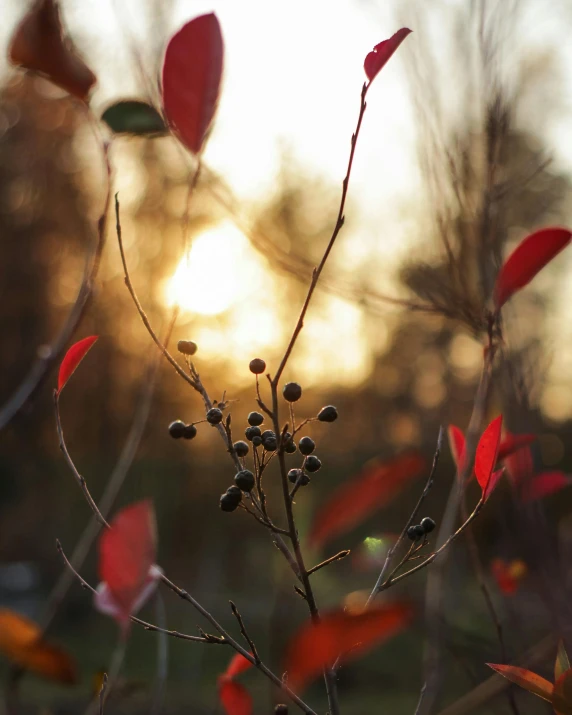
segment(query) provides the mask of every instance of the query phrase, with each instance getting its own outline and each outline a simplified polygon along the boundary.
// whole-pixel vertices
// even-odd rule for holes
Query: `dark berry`
[[[264,420],[264,416],[258,412],[254,411],[249,414],[247,420],[250,426],[258,426],[262,424]]]
[[[238,502],[240,502],[242,498],[242,493],[241,489],[237,486],[236,485],[232,485],[226,490],[226,494],[228,494],[232,495],[236,498]]]
[[[306,458],[305,463],[305,468],[308,472],[313,473],[318,471],[322,467],[321,462],[319,458],[313,455],[311,455]]]
[[[247,443],[243,441],[236,441],[233,446],[235,452],[238,457],[245,457],[249,451],[249,447]]]
[[[185,430],[185,423],[180,420],[176,420],[170,424],[168,429],[170,436],[176,439],[183,437]]]
[[[425,535],[425,529],[420,525],[416,525],[414,528],[416,533],[417,539],[422,539]]]
[[[291,454],[297,451],[296,445],[293,440],[291,432],[285,432],[282,437],[282,442],[284,446],[284,452]]]
[[[180,340],[177,345],[177,348],[179,352],[185,355],[192,356],[197,352],[197,344],[192,341]]]
[[[252,438],[252,442],[253,446],[257,447],[262,445],[262,437],[257,435]]]
[[[417,536],[416,526],[410,526],[407,530],[407,537],[412,541],[416,541],[418,537]]]
[[[266,369],[266,365],[265,361],[259,358],[254,358],[256,359],[251,360],[249,366],[250,371],[254,374],[258,375],[263,373]]]
[[[318,421],[326,422],[330,423],[335,421],[338,416],[337,408],[331,405],[322,408],[319,413],[317,417]]]
[[[295,402],[299,400],[302,394],[302,388],[298,383],[292,382],[286,384],[283,389],[283,395],[285,399],[289,402]]]
[[[215,425],[220,423],[223,418],[223,414],[221,410],[216,407],[212,407],[214,408],[210,408],[206,414],[206,419],[211,425]]]
[[[310,478],[303,470],[299,469],[291,469],[288,473],[288,478],[290,482],[294,484],[299,483],[300,486],[306,486],[310,482]]]
[[[298,444],[298,447],[302,455],[307,456],[313,452],[315,448],[315,443],[310,437],[306,436],[306,437],[301,438]]]
[[[431,532],[435,529],[436,525],[434,520],[429,517],[426,517],[421,520],[420,525],[424,530],[424,533],[427,534]]]
[[[183,436],[186,440],[191,440],[195,437],[197,433],[197,429],[195,425],[193,424],[187,424],[184,429]]]
[[[268,439],[270,438],[275,439],[276,437],[275,433],[271,430],[265,430],[265,431],[261,433],[261,435],[263,442]]]
[[[235,475],[234,479],[236,486],[240,488],[243,492],[249,492],[253,489],[255,484],[255,480],[254,476],[252,472],[248,470],[242,470]]]
[[[288,715],[288,706],[284,704],[277,704],[275,708],[275,715]]]
[[[226,493],[220,496],[219,504],[222,511],[231,512],[235,510],[240,502],[233,494]]]
[[[261,431],[259,427],[257,426],[254,426],[246,428],[245,433],[246,438],[250,441],[253,441],[254,436],[255,437],[260,437],[261,435]]]
[[[277,441],[276,436],[274,432],[270,430],[266,430],[261,434],[262,443],[263,447],[268,451],[275,451],[277,447]]]

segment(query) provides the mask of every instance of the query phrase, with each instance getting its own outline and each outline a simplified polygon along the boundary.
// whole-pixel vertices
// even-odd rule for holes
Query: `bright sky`
[[[152,83],[166,38],[193,16],[215,9],[221,22],[225,43],[225,80],[216,124],[205,155],[206,162],[227,179],[237,197],[246,201],[269,194],[279,169],[282,149],[285,145],[309,172],[339,183],[344,175],[351,133],[357,117],[365,53],[405,23],[415,31],[376,80],[371,90],[349,191],[353,215],[348,215],[343,241],[336,249],[332,261],[351,269],[377,258],[386,274],[411,247],[410,236],[420,232],[415,216],[423,200],[416,163],[415,131],[404,60],[408,54],[428,48],[435,53],[438,76],[434,79],[453,123],[461,114],[464,65],[455,54],[452,10],[468,5],[467,0],[433,0],[429,13],[427,0],[290,0],[285,4],[266,0],[172,1],[172,11],[165,10],[166,26],[150,21],[140,10],[146,0],[61,0],[66,22],[100,81],[92,106],[100,110],[116,99],[137,96],[138,78],[131,51],[138,46],[146,76]],[[544,132],[559,168],[572,172],[572,145],[568,140],[572,92],[572,44],[563,41],[572,22],[572,6],[565,0],[553,0],[548,14],[546,0],[520,0],[520,24],[506,28],[505,74],[509,82],[517,67],[525,69],[540,57],[554,51],[550,73],[554,81],[542,77],[523,98],[521,124]],[[175,282],[181,304],[194,312],[227,313],[247,298],[235,292],[235,306],[225,305],[220,311],[198,306],[192,290],[184,297],[184,267],[194,263],[195,276],[228,271],[226,285],[236,285],[231,265],[212,265],[215,255],[240,255],[240,269],[262,282],[266,267],[257,256],[246,257],[246,244],[234,226],[227,226],[210,236],[212,255],[204,241],[198,244],[193,258],[183,260]],[[305,356],[305,364],[315,363],[318,376],[325,360],[332,371],[328,332],[343,313],[344,325],[355,338],[354,358],[336,372],[336,380],[359,380],[368,370],[366,327],[356,308],[333,297],[315,312],[326,337],[326,351]],[[118,181],[125,194],[132,165],[128,157],[118,168]],[[5,48],[12,27],[6,7],[0,34],[0,50]],[[204,343],[207,347],[221,331],[204,325]],[[267,316],[267,331],[256,326],[255,335],[268,334],[268,340],[277,341]],[[571,287],[558,297],[561,304],[569,304]],[[22,2],[13,0],[11,8],[15,15],[22,13]],[[226,241],[226,252],[214,250],[217,241]],[[488,0],[490,7],[509,0]],[[271,317],[273,297],[265,308]],[[168,8],[168,0],[160,0],[156,5]]]

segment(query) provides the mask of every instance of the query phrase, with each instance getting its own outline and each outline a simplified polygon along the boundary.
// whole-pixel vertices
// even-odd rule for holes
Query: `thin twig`
[[[242,635],[249,645],[251,649],[251,651],[256,663],[259,664],[261,661],[259,656],[255,645],[252,639],[249,635],[246,629],[241,615],[233,601],[229,601],[231,608],[233,614],[237,620]]]
[[[89,491],[84,477],[80,475],[75,466],[67,449],[65,442],[61,423],[59,407],[59,394],[55,389],[53,394],[57,429],[59,442],[59,446],[70,469],[82,491],[87,502],[99,523],[104,526],[109,527],[109,525],[101,513]]]
[[[403,541],[409,528],[415,520],[419,512],[424,501],[433,485],[441,451],[444,432],[443,425],[439,429],[438,439],[429,476],[422,493],[410,517],[395,544],[389,549],[384,563],[378,578],[366,603],[367,608],[379,592],[384,581],[393,556]]]
[[[308,570],[308,575],[310,575],[334,562],[341,560],[348,556],[350,554],[350,550],[343,550],[323,561],[317,565],[313,567]]]
[[[99,715],[103,715],[104,710],[105,698],[108,682],[108,675],[104,671],[102,678],[102,685],[99,694]]]

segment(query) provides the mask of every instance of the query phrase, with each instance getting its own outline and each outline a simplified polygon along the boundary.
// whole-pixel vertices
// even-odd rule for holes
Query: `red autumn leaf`
[[[226,715],[252,715],[253,711],[253,703],[252,698],[244,686],[234,680],[221,678],[219,681],[219,699],[224,708]]]
[[[301,689],[325,668],[331,666],[338,656],[342,656],[344,660],[358,656],[374,646],[386,640],[400,631],[410,622],[413,612],[411,606],[396,602],[356,613],[339,610],[325,615],[318,624],[307,622],[297,632],[288,645],[286,659],[286,668],[289,686],[296,691]]]
[[[75,684],[77,680],[77,674],[75,662],[64,650],[44,640],[39,626],[28,618],[8,609],[0,609],[0,651],[14,664],[24,669],[55,681],[65,684]]]
[[[491,479],[494,467],[497,462],[502,424],[502,415],[491,422],[482,435],[477,446],[475,458],[475,472],[477,480],[482,490],[483,498],[487,498],[490,493],[489,487],[494,486],[498,480],[498,475],[496,480]],[[494,480],[494,484],[490,483]]]
[[[559,491],[563,488],[569,486],[572,482],[571,477],[560,471],[548,471],[537,475],[522,485],[520,495],[523,502],[529,502],[538,500]]]
[[[82,100],[87,100],[91,89],[96,81],[96,77],[76,53],[68,37],[64,39],[57,0],[37,0],[15,31],[9,47],[9,57],[14,64],[43,75],[58,86]]]
[[[389,60],[403,41],[412,31],[407,28],[401,28],[390,38],[377,44],[374,48],[366,57],[364,63],[364,69],[370,83]]]
[[[513,595],[517,590],[522,580],[527,575],[527,568],[525,562],[519,559],[516,559],[508,563],[498,558],[493,560],[491,567],[491,571],[501,592],[506,595]]]
[[[572,715],[572,669],[569,668],[562,673],[557,679],[554,685],[552,705],[557,715]]]
[[[487,663],[488,666],[507,679],[541,698],[550,702],[552,701],[553,687],[552,683],[538,675],[525,669],[514,666]]]
[[[507,433],[505,437],[500,444],[498,455],[498,461],[502,461],[511,455],[529,445],[536,439],[536,435],[532,434],[515,434]]]
[[[232,657],[226,670],[220,677],[223,679],[232,679],[249,669],[254,665],[240,653],[234,653],[236,654]]]
[[[104,530],[99,541],[99,575],[106,589],[100,589],[100,598],[104,603],[97,604],[105,611],[105,604],[109,605],[109,599],[117,608],[119,613],[113,614],[111,607],[106,611],[115,616],[124,629],[128,625],[130,615],[136,611],[143,597],[147,595],[159,577],[154,566],[156,557],[156,540],[154,511],[150,501],[146,500],[129,506],[120,511],[110,524],[111,528]]]
[[[528,446],[525,446],[515,452],[506,456],[503,461],[513,484],[517,486],[521,486],[530,480],[534,473],[534,467],[532,453]],[[513,435],[507,434],[507,438]]]
[[[531,234],[522,241],[505,262],[498,275],[494,288],[494,301],[496,309],[499,310],[513,294],[528,284],[544,266],[548,264],[555,256],[567,246],[572,237],[572,232],[568,229],[557,227],[551,227],[539,230]]]
[[[462,430],[454,425],[449,425],[448,432],[449,443],[452,456],[457,467],[457,471],[458,473],[462,472],[463,464],[465,457],[466,441]]]
[[[377,462],[367,467],[353,479],[341,485],[324,504],[316,516],[308,539],[314,547],[318,547],[335,537],[347,531],[362,521],[370,514],[387,504],[414,478],[418,476],[425,465],[424,459],[416,453],[402,455],[386,463]]]
[[[58,376],[58,385],[57,392],[59,394],[86,354],[97,340],[99,336],[90,336],[79,341],[70,347],[61,363]]]
[[[211,13],[196,18],[184,25],[182,29],[172,37],[168,45],[163,66],[162,81],[162,93],[164,110],[168,123],[184,145],[196,154],[200,153],[216,110],[223,67],[223,42],[219,22],[215,14]]]

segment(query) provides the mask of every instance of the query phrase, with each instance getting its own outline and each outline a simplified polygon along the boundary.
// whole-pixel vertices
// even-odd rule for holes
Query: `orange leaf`
[[[253,703],[252,698],[244,686],[230,679],[221,679],[219,681],[219,697],[227,715],[252,715],[253,711]]]
[[[58,376],[58,385],[57,392],[59,394],[84,357],[98,339],[98,336],[90,336],[79,341],[70,347],[61,363]]]
[[[156,540],[154,510],[150,501],[146,500],[129,506],[120,511],[110,524],[111,528],[103,531],[99,541],[99,576],[106,585],[111,597],[120,610],[117,619],[124,628],[128,624],[130,615],[135,611],[143,593],[153,582],[153,567],[156,557]]]
[[[184,25],[182,29],[171,38],[166,51],[162,75],[162,92],[164,111],[169,124],[185,146],[197,155],[201,150],[216,110],[222,73],[224,48],[219,22],[214,12],[198,17]]]
[[[301,689],[325,668],[331,666],[338,656],[342,656],[344,660],[360,655],[375,645],[386,640],[404,628],[411,620],[413,614],[411,606],[396,602],[358,613],[349,613],[345,611],[336,611],[324,616],[318,624],[307,622],[299,629],[290,642],[287,650],[286,665],[289,686],[296,691]]]
[[[64,684],[75,684],[77,680],[76,666],[72,658],[60,648],[49,643],[42,639],[40,627],[29,619],[8,609],[0,609],[0,651],[15,664],[27,670]]]
[[[220,677],[224,679],[232,679],[249,669],[254,665],[240,653],[234,653],[236,654],[232,657],[226,670]]]
[[[541,698],[550,702],[552,701],[553,687],[552,683],[532,672],[525,669],[514,666],[487,663],[488,666],[507,679]]]
[[[569,668],[560,675],[554,684],[553,697],[552,703],[555,711],[560,715],[572,715],[572,669]]]
[[[57,0],[37,0],[15,31],[10,44],[9,51],[10,60],[17,65],[45,76],[53,83],[82,100],[86,101],[97,78],[76,53],[68,38],[64,38],[59,12]]]
[[[403,41],[412,31],[407,28],[401,28],[390,38],[377,44],[372,52],[368,53],[364,62],[364,69],[370,83],[389,60]]]
[[[495,479],[491,479],[494,467],[497,461],[502,425],[502,415],[491,422],[482,435],[477,446],[475,458],[475,474],[485,499],[489,496],[500,475],[497,475]]]
[[[419,475],[425,464],[421,456],[414,453],[400,456],[389,462],[383,463],[377,462],[367,467],[352,480],[340,486],[325,503],[316,516],[309,537],[311,544],[315,547],[321,546],[333,538],[347,531],[362,521],[369,515],[385,505],[407,486],[411,480]]]
[[[508,258],[499,272],[494,289],[494,302],[498,311],[512,295],[530,282],[542,268],[546,266],[553,258],[567,246],[572,237],[572,232],[568,229],[557,227],[540,229],[524,239]]]

